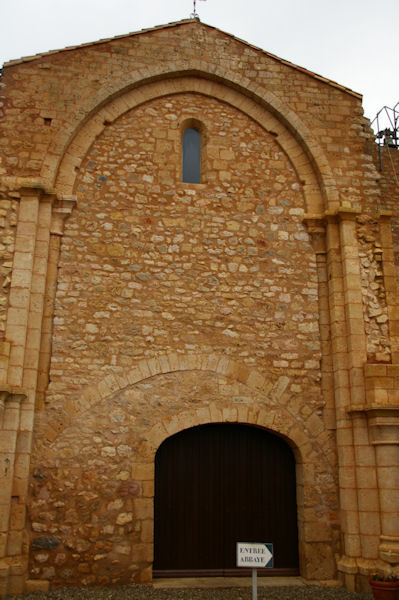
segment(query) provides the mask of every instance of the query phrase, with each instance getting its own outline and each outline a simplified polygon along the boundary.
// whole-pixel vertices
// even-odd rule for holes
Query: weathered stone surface
[[[53,536],[44,536],[42,537],[37,537],[33,539],[32,544],[32,549],[36,550],[37,549],[48,549],[52,550],[58,547],[60,543],[60,538]]]
[[[358,237],[362,246],[359,254],[360,258],[362,285],[363,304],[365,327],[367,338],[367,350],[369,361],[391,362],[391,346],[389,336],[386,296],[381,265],[380,263],[381,255],[380,235],[377,220],[363,215],[358,218]]]
[[[5,484],[0,491],[1,517],[0,554],[5,554],[21,587],[27,574],[26,539],[32,539],[28,589],[76,584],[104,585],[151,579],[155,455],[162,441],[181,430],[211,422],[241,422],[273,431],[291,444],[297,461],[298,524],[302,575],[326,580],[336,576],[336,555],[340,569],[352,577],[379,553],[379,536],[394,528],[394,484],[386,490],[384,468],[396,466],[385,441],[386,429],[363,408],[368,404],[398,406],[396,362],[398,358],[399,314],[395,270],[399,263],[397,150],[381,149],[387,169],[379,176],[373,163],[373,139],[357,94],[191,19],[181,23],[6,65],[0,86],[2,110],[0,170],[0,379],[5,388],[1,401],[1,453]],[[182,183],[182,130],[193,122],[202,130],[201,184]],[[393,209],[392,228],[376,214],[380,207]],[[363,368],[374,364],[387,370],[364,375]],[[29,483],[28,518],[24,500]]]

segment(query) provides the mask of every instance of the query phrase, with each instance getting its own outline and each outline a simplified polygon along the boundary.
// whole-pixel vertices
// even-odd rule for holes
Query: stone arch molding
[[[215,98],[231,105],[251,117],[267,131],[272,133],[291,161],[303,186],[307,212],[314,214],[338,207],[339,203],[338,191],[327,159],[321,147],[301,120],[270,91],[266,91],[247,79],[219,67],[210,73],[208,64],[201,61],[188,65],[175,63],[175,68],[167,72],[157,67],[142,69],[132,73],[129,85],[121,79],[103,88],[84,103],[55,138],[49,149],[43,165],[41,176],[49,186],[54,186],[58,194],[72,194],[77,171],[91,145],[104,128],[126,112],[146,102],[166,95],[190,92],[198,93]]]
[[[174,415],[154,424],[146,434],[141,451],[142,456],[154,456],[157,449],[163,441],[178,431],[199,425],[215,422],[239,422],[259,426],[283,436],[292,446],[298,463],[307,463],[315,453],[332,466],[335,462],[332,454],[326,451],[327,440],[325,427],[319,416],[313,414],[307,419],[305,430],[302,422],[298,423],[294,408],[289,407],[291,395],[289,388],[290,378],[284,375],[273,379],[265,376],[256,369],[242,364],[227,357],[214,354],[208,355],[190,355],[174,353],[168,353],[154,358],[144,359],[122,376],[112,374],[108,375],[95,384],[87,388],[76,401],[65,401],[63,418],[58,417],[46,425],[45,437],[53,441],[67,427],[100,402],[110,399],[116,394],[144,380],[163,374],[181,371],[209,371],[235,380],[247,386],[249,390],[265,397],[266,403],[261,407],[255,402],[228,408],[214,406],[200,407],[178,415]],[[267,400],[278,400],[278,406],[267,408]]]

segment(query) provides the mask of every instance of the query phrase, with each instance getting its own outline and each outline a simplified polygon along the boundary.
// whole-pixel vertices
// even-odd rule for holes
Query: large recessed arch
[[[58,193],[67,195],[72,193],[77,170],[91,145],[104,128],[126,112],[148,101],[168,95],[190,92],[206,95],[227,103],[246,114],[266,130],[274,135],[277,141],[292,163],[302,184],[307,212],[313,214],[319,214],[327,208],[331,209],[338,206],[338,194],[331,169],[322,149],[301,120],[271,92],[262,92],[252,83],[242,78],[239,82],[225,72],[210,74],[196,64],[196,68],[161,73],[153,69],[146,72],[140,71],[134,74],[128,86],[123,79],[101,90],[84,104],[69,121],[50,146],[44,162],[41,175],[49,186],[54,186]]]
[[[334,512],[330,497],[320,492],[318,479],[319,473],[330,473],[335,471],[335,453],[332,433],[327,431],[321,419],[315,415],[310,415],[299,422],[290,388],[293,380],[286,376],[267,377],[254,368],[217,354],[189,354],[169,353],[150,359],[143,359],[121,375],[108,375],[83,392],[77,401],[68,400],[63,404],[64,415],[58,410],[54,421],[49,421],[44,417],[41,425],[44,435],[39,437],[46,446],[46,458],[51,463],[60,453],[72,431],[78,431],[82,423],[90,423],[94,414],[104,414],[119,402],[122,394],[125,407],[135,415],[134,393],[129,403],[129,391],[144,383],[147,388],[159,389],[161,378],[172,373],[188,372],[190,377],[200,379],[209,374],[216,378],[221,377],[240,382],[248,390],[244,394],[247,399],[246,403],[235,405],[227,398],[222,402],[217,398],[195,403],[176,413],[172,412],[161,418],[155,418],[144,427],[137,438],[134,452],[129,460],[131,465],[131,479],[127,484],[144,491],[134,499],[134,509],[138,511],[137,518],[145,532],[145,543],[133,548],[132,561],[141,560],[143,568],[151,570],[153,555],[153,495],[155,458],[160,445],[171,436],[187,429],[208,424],[242,424],[262,429],[280,437],[289,445],[295,458],[298,538],[300,572],[303,576],[315,578],[322,572],[324,578],[333,577],[334,563],[332,555],[324,558],[322,567],[315,558],[318,554],[318,544],[329,542],[332,536],[331,525],[327,519],[320,539],[314,540],[314,532],[317,527],[316,513],[324,503],[327,513]],[[75,461],[79,461],[80,452],[77,446],[73,452]],[[70,466],[70,453],[64,457]],[[118,456],[109,460],[121,461]],[[144,552],[146,558],[145,565],[142,557]]]
[[[169,352],[150,359],[143,359],[122,375],[108,375],[99,379],[97,383],[84,389],[78,400],[65,402],[62,415],[59,411],[54,419],[44,420],[42,424],[45,429],[44,435],[49,441],[53,441],[71,424],[77,420],[84,418],[84,414],[102,402],[108,400],[139,382],[149,381],[156,376],[169,373],[190,371],[209,372],[235,380],[245,385],[252,394],[261,394],[264,400],[261,407],[254,399],[252,403],[221,409],[213,405],[204,406],[176,415],[171,415],[149,427],[142,441],[142,454],[153,458],[159,445],[170,436],[186,428],[213,422],[235,422],[246,423],[262,427],[284,437],[294,451],[297,463],[307,462],[314,452],[323,454],[332,468],[336,462],[334,454],[326,451],[325,427],[321,418],[313,413],[306,421],[307,434],[298,422],[295,405],[291,408],[291,379],[284,374],[276,378],[266,376],[253,367],[247,366],[227,357],[216,354],[188,354]],[[278,398],[278,408],[270,405]]]

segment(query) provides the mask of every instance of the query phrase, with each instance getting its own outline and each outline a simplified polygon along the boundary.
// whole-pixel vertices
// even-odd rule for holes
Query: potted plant
[[[377,572],[371,574],[369,581],[370,586],[375,600],[399,600],[399,577],[393,574],[386,574]]]

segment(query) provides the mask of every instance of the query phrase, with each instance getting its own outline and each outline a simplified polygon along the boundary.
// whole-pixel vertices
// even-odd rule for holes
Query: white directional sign
[[[237,553],[237,567],[257,568],[272,567],[273,565],[273,545],[270,543],[252,543],[238,542],[236,547]]]

